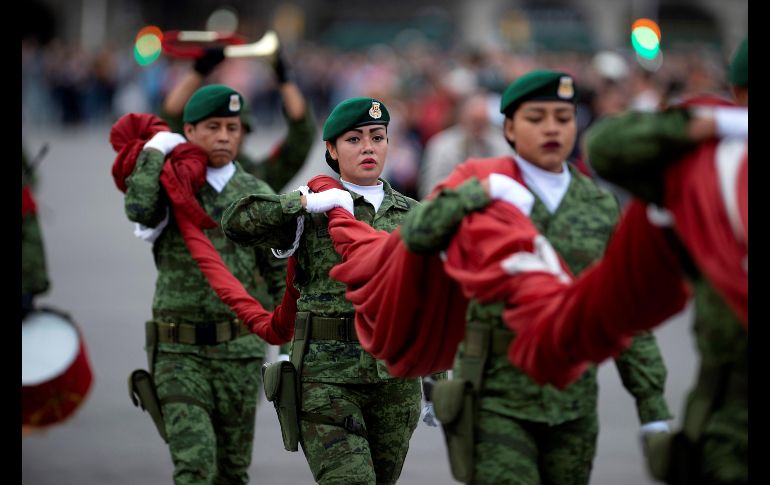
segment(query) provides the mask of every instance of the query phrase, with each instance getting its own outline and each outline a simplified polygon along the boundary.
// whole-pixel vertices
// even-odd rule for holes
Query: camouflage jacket
[[[22,240],[22,294],[27,293],[35,295],[48,291],[50,284],[48,274],[42,234],[37,215],[33,213],[22,215]],[[34,173],[28,164],[23,148],[22,149],[22,188],[28,185],[31,191],[35,185]]]
[[[260,160],[253,160],[242,151],[237,154],[236,158],[245,171],[265,182],[275,191],[281,190],[294,176],[302,167],[314,142],[317,137],[315,119],[309,107],[303,119],[299,120],[292,120],[286,117],[288,132],[285,138],[266,156]],[[164,119],[172,130],[179,133],[183,133],[183,125],[181,117],[173,117],[163,114]]]
[[[582,272],[602,255],[619,215],[619,207],[614,196],[600,188],[570,165],[571,181],[565,196],[553,215],[536,196],[531,218],[540,232],[547,237],[575,274]],[[539,386],[525,374],[512,366],[505,355],[493,355],[487,360],[482,387],[482,407],[502,415],[554,425],[588,415],[596,410],[598,392],[596,368],[592,367],[577,381],[563,391],[549,385]],[[402,238],[411,250],[419,252],[437,251],[444,248],[463,216],[488,204],[489,200],[477,178],[471,178],[455,189],[444,189],[432,201],[424,203],[409,215],[402,228]],[[663,396],[666,371],[653,335],[645,332],[635,338],[630,348],[615,360],[625,388],[635,397],[639,419],[642,423],[671,418]],[[503,302],[487,304],[470,301],[466,320],[506,329],[501,317]],[[458,356],[462,356],[462,345]]]
[[[49,289],[49,282],[44,247],[39,223],[36,214],[28,214],[22,217],[22,294],[27,293],[35,295],[45,292]]]
[[[236,317],[233,311],[217,296],[188,250],[173,215],[171,213],[169,222],[152,246],[157,275],[153,306],[154,319],[169,322],[205,323],[226,321]],[[285,261],[274,258],[268,250],[243,248],[234,244],[225,237],[220,227],[204,231],[233,275],[241,282],[246,290],[268,309],[272,309],[275,301],[280,298],[285,287]],[[164,162],[163,155],[153,150],[145,150],[140,154],[134,171],[127,180],[128,189],[125,198],[125,210],[129,219],[149,227],[155,227],[162,221],[169,205],[167,196],[158,179]],[[197,199],[203,209],[217,222],[230,202],[252,193],[274,193],[268,185],[250,175],[236,162],[236,171],[220,194],[207,183],[197,192]],[[172,352],[195,353],[214,358],[264,357],[266,343],[255,335],[251,334],[232,341],[213,346],[201,346],[161,343],[158,350]]]
[[[228,208],[221,220],[226,236],[240,244],[260,246],[266,248],[286,249],[291,247],[295,239],[299,217],[303,219],[304,228],[295,255],[297,259],[295,286],[300,290],[301,296],[297,303],[299,311],[327,317],[353,316],[354,307],[345,297],[345,285],[329,277],[329,270],[342,260],[334,248],[328,230],[328,220],[325,214],[309,214],[302,208],[299,190],[282,195],[254,194],[237,201]],[[378,382],[392,377],[387,373],[384,362],[375,359],[356,342],[311,339],[303,363],[303,381],[353,384]],[[400,224],[408,212],[419,203],[394,191],[388,182],[383,181],[385,196],[379,209],[375,214],[374,207],[359,194],[352,192],[356,218],[379,230],[391,232]]]

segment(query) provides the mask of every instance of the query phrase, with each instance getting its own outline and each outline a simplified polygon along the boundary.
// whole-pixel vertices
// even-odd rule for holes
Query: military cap
[[[213,84],[202,87],[195,91],[185,105],[183,113],[183,122],[188,123],[196,123],[207,118],[214,117],[224,117],[237,116],[241,117],[241,113],[244,103],[242,95],[233,89],[227,86],[219,84]]]
[[[746,37],[738,48],[733,57],[729,70],[729,80],[732,85],[742,87],[748,87],[748,40]]]
[[[336,106],[327,119],[324,125],[323,136],[323,141],[332,141],[345,132],[353,128],[368,125],[377,124],[388,125],[390,119],[388,111],[384,105],[379,101],[375,99],[367,97],[358,97],[345,100]]]
[[[563,101],[576,103],[576,95],[575,84],[572,76],[565,73],[547,70],[536,70],[521,76],[508,86],[502,95],[500,112],[511,116],[522,102],[536,100],[550,100]]]

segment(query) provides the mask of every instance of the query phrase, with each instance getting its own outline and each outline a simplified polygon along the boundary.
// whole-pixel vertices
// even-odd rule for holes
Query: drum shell
[[[22,385],[22,425],[32,427],[43,427],[63,421],[70,416],[80,407],[91,387],[93,380],[93,375],[84,340],[81,332],[74,323],[67,319],[68,323],[75,327],[78,337],[78,350],[76,356],[69,366],[61,373],[45,382],[32,385]]]

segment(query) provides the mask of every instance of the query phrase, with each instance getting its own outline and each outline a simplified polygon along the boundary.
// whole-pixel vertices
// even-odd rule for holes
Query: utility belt
[[[129,395],[133,403],[149,413],[162,439],[166,442],[165,425],[162,410],[162,404],[158,398],[156,389],[152,375],[158,343],[184,344],[195,345],[215,345],[233,340],[247,333],[242,323],[236,318],[228,321],[194,324],[188,323],[166,322],[155,320],[147,321],[145,325],[145,337],[149,371],[142,369],[137,369],[130,374],[128,380]]]
[[[467,483],[472,482],[475,463],[474,448],[477,441],[484,438],[479,436],[476,429],[480,402],[479,398],[483,383],[483,376],[489,356],[505,355],[513,338],[513,333],[506,329],[476,322],[468,322],[466,326],[466,331],[463,343],[463,351],[459,358],[460,373],[451,380],[441,380],[435,383],[432,392],[435,413],[441,424],[447,446],[452,475],[458,482]]]
[[[209,322],[196,324],[154,321],[157,328],[157,343],[164,343],[198,345],[215,345],[233,340],[248,333],[244,325],[239,319],[235,319],[219,322]]]
[[[312,340],[332,340],[352,342],[358,342],[358,339],[355,328],[355,321],[354,317],[323,317],[314,315],[310,315],[310,335]]]
[[[305,421],[341,427],[350,432],[367,438],[367,433],[364,425],[355,421],[351,416],[341,417],[310,413],[302,411],[302,399],[301,380],[303,359],[309,340],[330,340],[352,342],[359,341],[355,332],[354,317],[325,317],[313,315],[308,312],[297,312],[290,361],[281,361],[264,365],[262,370],[264,386],[267,400],[273,403],[277,413],[281,429],[284,446],[287,451],[298,451],[298,444],[301,438],[301,421]]]

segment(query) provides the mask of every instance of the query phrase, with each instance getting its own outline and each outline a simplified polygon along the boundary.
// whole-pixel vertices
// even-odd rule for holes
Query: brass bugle
[[[229,45],[224,47],[224,56],[230,58],[255,57],[268,57],[274,55],[277,51],[279,47],[279,42],[277,34],[274,31],[270,30],[265,33],[261,39],[251,44],[235,45]]]

